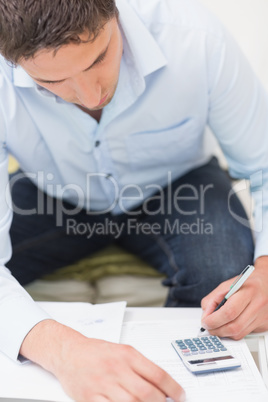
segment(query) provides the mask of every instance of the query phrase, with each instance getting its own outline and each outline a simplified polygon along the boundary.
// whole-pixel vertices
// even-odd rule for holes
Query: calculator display
[[[202,364],[215,362],[221,360],[235,359],[234,358],[234,357],[230,355],[228,356],[222,356],[210,358],[194,360],[188,360],[188,363],[193,364]]]

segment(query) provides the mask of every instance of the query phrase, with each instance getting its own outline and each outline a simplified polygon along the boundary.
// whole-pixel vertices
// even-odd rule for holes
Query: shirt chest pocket
[[[196,122],[191,119],[187,119],[182,123],[160,130],[132,133],[126,140],[126,144],[128,159],[132,168],[136,170],[140,168],[158,166],[159,164],[167,166],[180,164],[194,157],[200,148],[202,140],[198,133],[198,128]]]

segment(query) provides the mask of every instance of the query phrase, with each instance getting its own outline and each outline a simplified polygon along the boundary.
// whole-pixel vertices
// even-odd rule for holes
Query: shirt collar
[[[145,76],[163,67],[167,64],[167,61],[159,46],[151,34],[138,16],[128,3],[126,0],[117,0],[116,4],[119,11],[119,19],[128,47],[125,51],[127,50],[127,58],[135,64],[142,75]]]
[[[36,84],[33,80],[26,72],[22,67],[18,65],[18,66],[13,68],[12,71],[13,77],[13,82],[14,86],[28,88],[37,86],[36,85]]]
[[[135,64],[141,75],[145,76],[163,67],[167,64],[167,60],[155,40],[135,12],[127,2],[126,0],[117,0],[116,2],[119,12],[120,24],[124,34],[127,46],[124,50],[129,63]],[[12,68],[12,75],[13,84],[18,87],[29,87],[27,88],[35,87],[43,92],[45,89],[37,85],[21,66],[17,66],[16,68]],[[46,89],[45,92],[49,92]]]

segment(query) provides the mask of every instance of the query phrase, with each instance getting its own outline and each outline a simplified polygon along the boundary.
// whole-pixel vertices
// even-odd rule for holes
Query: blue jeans
[[[169,293],[165,305],[171,307],[191,307],[200,306],[201,299],[223,281],[240,273],[245,266],[252,263],[254,246],[251,231],[248,225],[241,224],[233,215],[246,219],[246,214],[237,196],[232,194],[228,207],[228,198],[231,188],[231,182],[226,174],[219,166],[215,157],[209,163],[191,171],[151,197],[129,214],[113,215],[109,213],[96,215],[89,214],[83,209],[73,216],[67,212],[74,207],[67,203],[50,197],[43,193],[26,177],[18,180],[12,189],[12,198],[15,206],[26,210],[36,208],[39,196],[43,201],[43,210],[51,212],[26,215],[15,212],[10,234],[13,247],[13,255],[7,266],[18,280],[23,285],[87,256],[111,243],[116,243],[132,253],[137,255],[167,277],[162,284],[169,287]],[[57,226],[59,212],[63,223]]]

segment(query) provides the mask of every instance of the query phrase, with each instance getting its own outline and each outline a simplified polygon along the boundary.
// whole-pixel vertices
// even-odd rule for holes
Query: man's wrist
[[[74,344],[74,339],[85,338],[85,337],[76,331],[51,319],[47,319],[40,322],[34,327],[29,332],[21,345],[20,354],[26,358],[36,363],[56,375],[61,371],[61,368],[69,352]]]
[[[259,257],[255,260],[254,265],[256,269],[260,269],[265,268],[263,269],[268,269],[268,255],[264,255]]]

